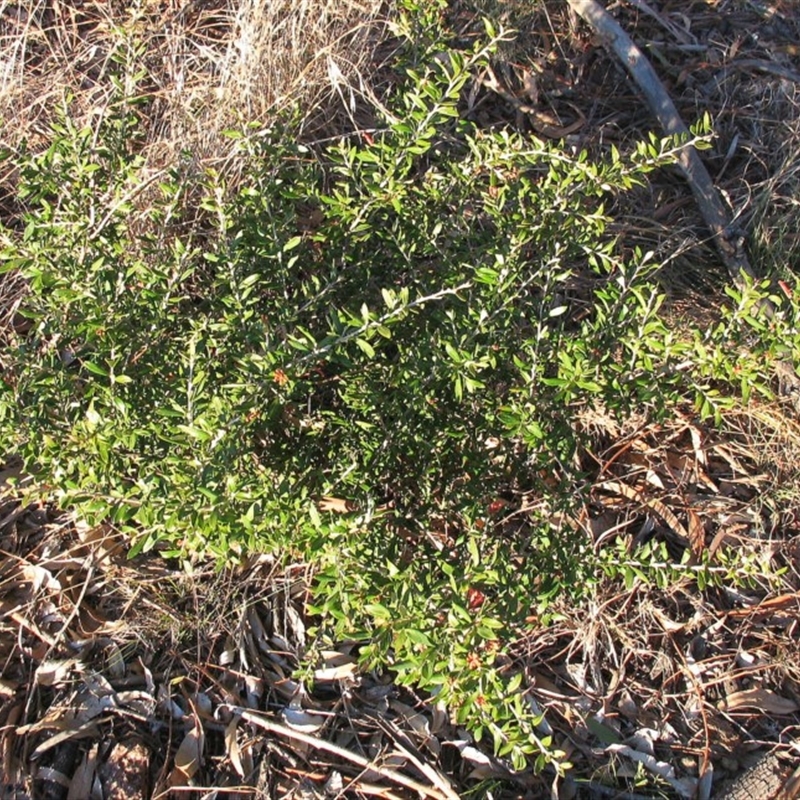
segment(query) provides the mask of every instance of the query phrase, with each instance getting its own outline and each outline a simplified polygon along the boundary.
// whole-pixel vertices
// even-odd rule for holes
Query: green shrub
[[[5,357],[0,429],[51,493],[91,521],[109,518],[132,536],[132,554],[158,546],[166,556],[189,558],[211,553],[223,562],[258,549],[311,560],[318,568],[313,610],[320,615],[319,636],[356,638],[365,664],[393,667],[399,678],[446,699],[460,720],[518,766],[554,757],[519,684],[494,666],[497,651],[556,596],[583,591],[596,571],[585,539],[552,521],[571,508],[584,478],[575,458],[581,435],[575,411],[594,402],[623,417],[632,407],[664,414],[672,400],[693,392],[710,414],[723,400],[728,366],[723,345],[739,332],[748,307],[713,331],[681,340],[658,317],[661,303],[648,256],[621,260],[607,231],[604,200],[668,159],[672,143],[648,142],[627,159],[613,152],[605,162],[502,130],[480,131],[459,116],[461,90],[491,54],[491,44],[463,53],[417,36],[407,57],[414,62],[380,129],[315,153],[294,141],[291,125],[228,132],[232,157],[246,165],[244,183],[232,191],[214,170],[200,171],[188,157],[163,175],[146,174],[136,153],[139,122],[122,96],[95,130],[78,130],[65,112],[50,147],[22,164],[21,196],[28,208],[24,231],[4,230],[3,270],[21,270],[31,287],[23,309],[33,327]],[[536,497],[538,512],[500,525],[502,501],[526,493]],[[348,513],[330,514],[318,501],[329,495],[348,501]],[[747,380],[766,388],[754,365]]]

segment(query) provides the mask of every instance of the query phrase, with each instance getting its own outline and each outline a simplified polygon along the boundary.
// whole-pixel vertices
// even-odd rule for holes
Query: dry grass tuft
[[[736,412],[725,415],[722,436],[729,440],[750,443],[748,450],[757,469],[763,474],[769,476],[758,495],[757,502],[765,522],[766,533],[773,535],[777,531],[800,531],[800,425],[792,408],[785,402],[781,404],[753,404]]]
[[[759,260],[772,273],[786,277],[797,276],[800,270],[800,84],[787,85],[782,81],[781,90],[785,95],[783,134],[777,135],[773,151],[780,159],[773,165],[769,176],[753,187],[754,194],[751,221],[753,231],[752,244]]]
[[[65,108],[76,125],[96,130],[123,85],[125,97],[141,97],[136,107],[144,133],[136,145],[144,159],[143,174],[150,178],[134,199],[139,209],[146,205],[160,174],[179,166],[188,186],[196,184],[206,168],[213,167],[231,192],[237,188],[243,160],[230,158],[231,144],[221,133],[248,124],[266,127],[295,112],[301,135],[309,138],[337,133],[354,128],[354,110],[371,91],[363,75],[374,76],[386,55],[387,25],[383,0],[191,0],[138,0],[132,3],[41,0],[21,4],[0,0],[0,220],[12,227],[18,226],[23,207],[17,195],[19,154],[40,152],[48,146],[59,110]],[[26,322],[16,314],[26,284],[12,272],[0,281],[0,346]]]
[[[243,121],[267,125],[296,105],[300,105],[305,126],[313,130],[323,124],[343,98],[350,104],[362,73],[373,69],[374,48],[385,35],[384,4],[376,0],[327,0],[298,2],[257,0],[196,0],[190,3],[150,0],[129,3],[36,1],[30,4],[0,3],[0,115],[4,130],[4,146],[16,152],[25,141],[33,151],[45,145],[55,109],[68,98],[71,114],[89,124],[103,111],[113,92],[113,80],[132,86],[136,75],[141,92],[150,98],[143,115],[149,130],[145,149],[154,166],[172,163],[183,151],[191,151],[195,158],[212,160],[219,154],[220,132]]]

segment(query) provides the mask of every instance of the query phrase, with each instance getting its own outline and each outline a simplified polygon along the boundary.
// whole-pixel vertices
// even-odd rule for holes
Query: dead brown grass
[[[356,97],[363,74],[373,71],[374,48],[385,36],[384,3],[379,0],[330,0],[291,2],[287,0],[195,0],[186,4],[167,0],[140,0],[134,3],[40,0],[25,4],[0,2],[0,110],[4,146],[16,152],[24,141],[34,151],[45,144],[56,107],[68,100],[72,116],[88,125],[102,112],[113,92],[113,81],[136,82],[149,99],[144,115],[148,131],[146,153],[155,167],[171,163],[185,151],[201,161],[220,156],[220,132],[245,121],[267,126],[298,104],[308,128],[320,127],[344,100]]]

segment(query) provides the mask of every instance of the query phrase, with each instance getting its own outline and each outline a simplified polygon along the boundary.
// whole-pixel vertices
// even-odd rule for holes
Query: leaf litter
[[[689,554],[685,572],[662,586],[609,576],[581,606],[556,605],[555,622],[532,629],[512,644],[504,669],[525,673],[520,690],[535,712],[545,712],[541,729],[575,766],[565,777],[517,773],[466,734],[431,697],[425,698],[394,684],[391,675],[360,671],[352,644],[321,650],[306,683],[298,669],[309,645],[306,599],[311,573],[303,564],[279,570],[270,557],[254,557],[227,573],[201,568],[190,574],[153,554],[128,561],[110,526],[92,530],[45,506],[25,506],[7,491],[0,506],[3,681],[2,720],[3,781],[18,797],[115,797],[216,796],[291,797],[458,797],[472,785],[491,779],[496,797],[603,796],[604,787],[642,782],[642,771],[676,798],[709,796],[709,786],[747,770],[763,752],[796,761],[800,713],[800,555],[795,509],[774,507],[769,492],[800,457],[800,436],[782,424],[782,410],[765,406],[728,415],[721,430],[706,428],[687,414],[671,422],[620,428],[597,411],[581,423],[593,431],[593,444],[583,455],[595,486],[571,521],[600,550],[649,538]],[[700,557],[710,557],[709,569],[726,569],[714,560],[731,547],[749,550],[765,572],[754,571],[747,589],[696,583]],[[754,423],[760,436],[772,430],[771,450],[756,446]],[[778,447],[785,463],[769,470]]]

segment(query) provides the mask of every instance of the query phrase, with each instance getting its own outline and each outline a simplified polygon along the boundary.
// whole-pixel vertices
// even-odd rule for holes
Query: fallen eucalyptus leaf
[[[68,659],[64,660],[51,660],[45,661],[39,665],[34,674],[34,681],[36,686],[52,686],[60,684],[66,681],[73,669],[78,667],[78,663],[76,659]]]
[[[96,774],[98,747],[96,742],[84,755],[72,778],[66,800],[92,800],[103,797],[102,793],[98,793],[97,789],[101,788]]]
[[[193,778],[199,769],[204,749],[205,739],[204,732],[199,719],[196,715],[193,727],[187,732],[177,750],[174,759],[174,768],[170,777],[171,786],[184,785]]]
[[[240,750],[237,736],[239,717],[234,716],[226,727],[224,736],[225,740],[227,755],[234,769],[240,778],[244,778],[246,774],[241,759]]]
[[[314,682],[331,682],[347,680],[353,677],[357,670],[357,665],[354,663],[346,663],[338,666],[321,668],[314,671]]]
[[[750,708],[777,715],[786,715],[794,713],[800,709],[800,704],[792,700],[783,697],[765,688],[757,687],[751,689],[734,692],[729,695],[720,702],[720,709],[727,711],[732,711],[744,708]]]
[[[318,714],[313,714],[300,709],[288,707],[282,711],[282,716],[285,723],[290,727],[298,731],[305,733],[313,733],[321,729],[325,723],[326,718]]]

